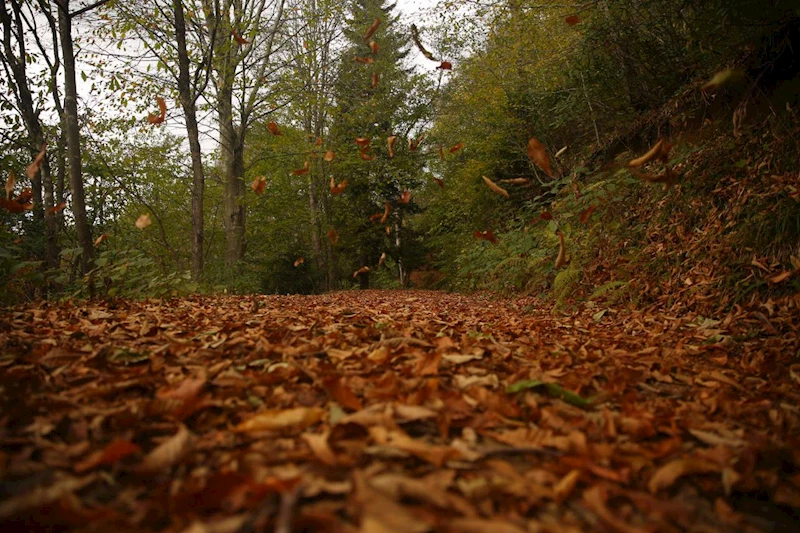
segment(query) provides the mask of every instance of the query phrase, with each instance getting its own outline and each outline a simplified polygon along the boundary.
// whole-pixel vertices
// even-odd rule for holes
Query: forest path
[[[791,365],[797,355],[796,311],[779,307],[714,320],[598,309],[561,317],[528,301],[421,291],[363,291],[311,296],[194,297],[169,301],[97,303],[42,303],[0,312],[0,528],[25,521],[27,530],[241,532],[248,531],[413,532],[728,531],[791,531],[800,510],[800,366]]]

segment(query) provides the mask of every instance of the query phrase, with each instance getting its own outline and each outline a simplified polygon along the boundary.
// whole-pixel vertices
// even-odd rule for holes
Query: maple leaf
[[[44,160],[46,153],[47,143],[43,143],[43,144],[39,152],[32,162],[26,167],[26,174],[29,179],[33,180],[36,175],[39,171]]]
[[[365,34],[364,39],[366,41],[370,39],[374,34],[377,30],[381,23],[381,19],[377,17],[376,17],[371,25],[367,30]]]
[[[267,128],[269,132],[276,136],[282,135],[282,133],[279,128],[276,122],[272,121],[271,121],[267,123]]]
[[[151,124],[156,125],[161,124],[165,121],[166,113],[166,104],[165,100],[161,96],[157,96],[156,101],[159,107],[159,114],[148,114],[147,120]]]
[[[528,142],[527,149],[527,154],[531,161],[542,170],[550,177],[552,177],[552,172],[548,155],[545,147],[538,139],[531,137]]]
[[[493,181],[487,177],[483,175],[483,179],[485,183],[489,188],[489,189],[498,194],[506,198],[510,198],[510,194],[506,190],[499,186]]]
[[[241,46],[245,45],[250,44],[250,41],[244,38],[239,34],[235,28],[231,30],[231,32],[234,39],[237,44]]]
[[[149,214],[142,214],[136,219],[135,226],[139,229],[144,229],[150,226],[153,223]]]

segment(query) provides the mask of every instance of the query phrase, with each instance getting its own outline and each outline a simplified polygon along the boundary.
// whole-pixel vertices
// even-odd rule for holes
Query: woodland
[[[0,10],[0,510],[0,528],[26,531],[301,532],[560,532],[795,531],[800,512],[800,4],[778,0],[433,0],[413,6],[379,0],[8,0]]]

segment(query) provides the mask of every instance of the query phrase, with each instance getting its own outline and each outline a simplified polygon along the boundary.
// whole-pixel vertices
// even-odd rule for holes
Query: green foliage
[[[140,251],[125,249],[123,250],[106,250],[98,254],[95,260],[95,267],[85,278],[86,284],[79,289],[75,295],[85,297],[95,293],[101,297],[112,298],[120,297],[137,299],[175,297],[188,294],[199,289],[191,280],[191,272],[163,272],[153,258]]]

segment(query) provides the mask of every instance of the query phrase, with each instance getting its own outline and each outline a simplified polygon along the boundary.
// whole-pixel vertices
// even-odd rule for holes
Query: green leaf
[[[510,385],[506,389],[507,393],[512,394],[532,389],[543,389],[550,395],[560,399],[572,405],[583,408],[591,407],[593,402],[593,398],[584,398],[573,392],[565,389],[556,383],[545,382],[540,380],[523,380]]]

